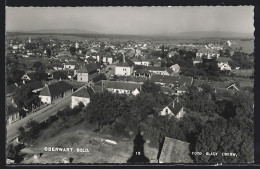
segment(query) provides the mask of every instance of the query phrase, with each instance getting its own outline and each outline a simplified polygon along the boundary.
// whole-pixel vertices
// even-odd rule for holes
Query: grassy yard
[[[22,163],[61,163],[63,157],[73,158],[73,163],[126,163],[131,156],[133,152],[133,138],[127,139],[117,138],[110,135],[105,132],[93,132],[93,128],[83,122],[81,124],[67,130],[51,138],[46,138],[40,137],[34,144],[34,146],[28,147],[23,151],[27,152],[26,160]],[[151,160],[156,159],[158,151],[156,148],[152,148],[145,142],[145,155]],[[44,147],[64,147],[73,148],[73,152],[48,152],[44,151]],[[118,143],[115,145],[109,144],[103,141],[106,139],[110,139],[115,141]],[[32,157],[36,153],[43,153],[43,155],[37,160]],[[81,148],[88,149],[89,152],[77,152],[77,148]]]
[[[244,77],[248,77],[252,76],[252,75],[254,71],[254,69],[240,69],[236,70],[236,69],[231,71],[237,76]]]

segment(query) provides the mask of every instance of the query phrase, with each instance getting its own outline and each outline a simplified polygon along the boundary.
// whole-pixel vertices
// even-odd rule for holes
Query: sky
[[[219,7],[198,6],[196,7],[6,7],[6,31],[28,31],[48,29],[74,29],[83,30],[100,33],[133,34],[165,34],[183,32],[206,31],[223,31],[245,33],[254,33],[254,6]]]

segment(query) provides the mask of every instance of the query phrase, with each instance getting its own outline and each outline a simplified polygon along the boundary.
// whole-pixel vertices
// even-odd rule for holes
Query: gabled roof
[[[162,149],[160,154],[159,161],[165,163],[193,163],[193,161],[190,156],[189,143],[172,138],[166,137],[165,138]]]
[[[85,98],[89,98],[93,96],[94,92],[95,91],[91,88],[89,87],[85,87],[80,90],[72,94],[72,96],[81,97]]]
[[[125,81],[135,82],[142,83],[146,81],[148,79],[146,77],[142,77],[138,76],[140,77],[134,76],[136,77],[132,76],[127,76],[126,78],[125,76]]]
[[[120,62],[115,65],[118,67],[132,67],[126,62]]]
[[[140,69],[136,70],[135,74],[141,74],[150,75],[151,73],[151,72],[145,69]]]
[[[185,84],[184,84],[177,89],[179,91],[183,91],[184,92],[188,90]]]
[[[53,97],[63,93],[64,92],[69,91],[67,90],[72,90],[73,88],[73,86],[65,82],[61,81],[58,82],[50,85],[49,85],[45,87],[41,90],[40,95],[45,96],[49,96]]]
[[[176,117],[177,113],[178,114],[183,107],[177,100],[176,98],[175,100],[169,104],[168,103],[168,107]],[[174,101],[174,106],[173,108],[173,103]]]
[[[117,89],[130,90],[135,90],[137,88],[141,87],[142,84],[140,83],[124,82],[118,81],[114,81],[102,80],[103,85],[107,88]]]
[[[41,81],[33,81],[35,82],[28,83],[23,86],[26,86],[32,89],[33,90],[39,89],[44,87],[45,86],[43,82]]]
[[[237,90],[238,92],[239,90],[235,83],[232,83],[230,84],[225,88],[228,89],[232,88]]]
[[[193,78],[192,77],[180,76],[175,76],[159,75],[152,75],[151,80],[153,82],[157,82],[169,84],[173,84],[175,88],[176,87],[179,87],[184,84],[187,85],[191,85],[193,81]]]
[[[83,68],[79,70],[78,73],[90,73],[95,71],[99,68],[98,67],[96,63],[90,63],[85,65],[82,67]]]

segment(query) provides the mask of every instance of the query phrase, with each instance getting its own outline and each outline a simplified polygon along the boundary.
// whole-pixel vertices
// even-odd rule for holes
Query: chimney
[[[59,78],[59,81],[61,81],[61,78]]]
[[[173,100],[172,106],[174,109],[174,102]]]
[[[47,87],[49,85],[45,83],[45,87]]]
[[[25,84],[25,80],[23,80],[23,84]]]

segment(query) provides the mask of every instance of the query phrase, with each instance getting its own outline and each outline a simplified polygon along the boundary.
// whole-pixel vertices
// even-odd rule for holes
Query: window
[[[166,114],[168,114],[168,109],[164,110],[166,111]]]
[[[79,79],[82,80],[82,78]]]
[[[46,98],[46,101],[48,101],[48,98]]]

